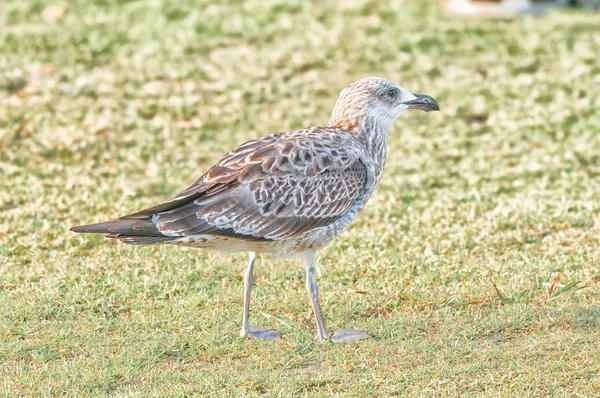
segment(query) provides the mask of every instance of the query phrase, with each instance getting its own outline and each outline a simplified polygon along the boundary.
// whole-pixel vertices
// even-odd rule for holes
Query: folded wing
[[[144,231],[152,231],[154,226],[159,236],[180,237],[201,234],[211,234],[250,240],[268,240],[289,238],[331,223],[343,216],[356,202],[363,193],[367,178],[367,170],[360,157],[354,137],[344,131],[326,128],[312,128],[291,133],[279,133],[245,143],[226,155],[194,184],[172,200],[117,220],[107,232],[124,241],[126,235],[137,235],[135,231],[118,228],[118,224],[144,225]],[[145,235],[157,236],[150,232]]]

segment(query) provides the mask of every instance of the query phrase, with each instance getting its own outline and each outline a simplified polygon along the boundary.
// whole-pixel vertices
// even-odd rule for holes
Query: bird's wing
[[[248,142],[238,147],[226,155],[204,175],[186,190],[170,201],[137,213],[126,216],[121,219],[144,219],[150,217],[160,232],[167,236],[186,236],[198,234],[213,234],[248,239],[284,239],[333,222],[346,213],[361,195],[367,182],[367,169],[361,160],[356,139],[346,132],[323,127],[301,130],[291,133],[279,133]]]

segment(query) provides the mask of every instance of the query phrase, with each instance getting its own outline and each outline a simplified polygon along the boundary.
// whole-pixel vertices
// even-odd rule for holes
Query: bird
[[[407,110],[439,111],[438,103],[431,96],[411,93],[392,81],[382,77],[367,77],[351,83],[341,91],[327,125],[271,134],[243,143],[228,153],[190,186],[171,200],[112,221],[72,227],[71,231],[79,233],[101,233],[110,238],[132,245],[170,244],[201,248],[225,253],[248,252],[248,261],[243,280],[243,306],[241,336],[274,341],[282,336],[277,330],[249,326],[251,290],[255,282],[253,271],[257,254],[274,253],[275,258],[301,258],[305,269],[307,290],[316,324],[316,340],[336,342],[360,340],[372,337],[364,331],[341,329],[328,332],[319,302],[315,270],[317,251],[328,245],[348,227],[364,207],[380,182],[386,161],[388,136],[396,119]]]

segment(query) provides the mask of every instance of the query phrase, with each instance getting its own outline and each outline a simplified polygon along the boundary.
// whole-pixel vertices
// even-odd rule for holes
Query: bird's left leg
[[[258,339],[269,340],[281,338],[281,334],[273,329],[255,328],[249,326],[249,306],[252,287],[255,283],[255,279],[253,273],[253,269],[256,256],[256,252],[249,252],[249,261],[248,266],[244,275],[244,300],[243,317],[242,328],[240,332],[240,336],[243,337],[247,335]]]
[[[306,270],[306,288],[310,298],[317,327],[317,333],[316,340],[323,342],[324,341],[340,342],[344,341],[359,340],[365,339],[370,337],[370,335],[363,331],[356,331],[344,329],[335,330],[333,333],[329,334],[325,326],[318,298],[318,288],[314,274],[314,268],[316,261],[316,252],[312,251],[305,254],[303,258]]]

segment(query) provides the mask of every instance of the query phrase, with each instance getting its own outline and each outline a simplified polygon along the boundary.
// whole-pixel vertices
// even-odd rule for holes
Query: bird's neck
[[[394,119],[387,120],[379,115],[363,115],[354,119],[336,120],[333,116],[329,122],[329,127],[339,128],[349,132],[355,136],[363,143],[368,154],[374,162],[374,171],[377,183],[381,178],[386,161],[387,151],[387,141]]]

